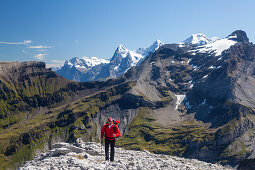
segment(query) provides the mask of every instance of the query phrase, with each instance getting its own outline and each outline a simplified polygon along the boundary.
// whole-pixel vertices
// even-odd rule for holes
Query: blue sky
[[[151,45],[157,38],[165,43],[173,43],[182,41],[188,37],[193,33],[201,32],[210,37],[216,36],[221,37],[225,37],[235,30],[240,29],[244,30],[249,35],[250,41],[255,42],[255,12],[254,8],[255,4],[255,0],[157,0],[57,0],[0,0],[0,61],[44,61],[48,64],[58,64],[65,60],[75,56],[80,57],[85,56],[90,57],[95,56],[107,59],[111,57],[119,44],[122,44],[129,49],[136,49],[140,47],[146,47]]]

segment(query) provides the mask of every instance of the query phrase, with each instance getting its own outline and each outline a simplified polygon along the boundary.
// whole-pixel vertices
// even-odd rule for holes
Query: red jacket
[[[109,129],[109,125],[107,122],[102,128],[101,133],[101,137],[102,139],[105,133],[105,138],[109,140],[115,140],[116,138],[117,137],[121,137],[121,136],[118,126],[113,123],[111,127]],[[113,134],[117,135],[116,136],[116,137],[113,137]]]

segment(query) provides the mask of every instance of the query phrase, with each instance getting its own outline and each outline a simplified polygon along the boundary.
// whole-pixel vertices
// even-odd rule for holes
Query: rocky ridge
[[[157,154],[153,154],[146,151],[137,151],[127,150],[120,148],[115,148],[115,158],[116,158],[114,162],[109,162],[104,160],[104,152],[99,143],[89,142],[84,143],[79,138],[74,145],[66,143],[59,143],[53,144],[53,149],[46,153],[42,153],[41,155],[36,157],[31,161],[27,161],[23,166],[18,169],[23,170],[33,170],[40,169],[44,170],[51,169],[83,169],[81,170],[92,169],[102,170],[109,169],[147,169],[174,169],[179,170],[177,169],[197,170],[195,169],[212,170],[229,170],[232,168],[225,167],[218,164],[213,164],[200,161],[193,159],[186,159],[172,156]]]

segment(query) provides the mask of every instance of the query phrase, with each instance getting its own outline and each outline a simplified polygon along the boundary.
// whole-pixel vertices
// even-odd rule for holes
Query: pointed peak
[[[120,44],[115,51],[115,54],[126,54],[129,50],[126,48],[121,44]]]
[[[73,62],[81,60],[79,58],[75,56],[75,57],[72,58],[67,61]]]
[[[153,45],[155,45],[160,46],[165,44],[161,41],[159,40],[155,40],[157,41],[154,41]]]
[[[117,48],[117,50],[125,50],[126,49],[121,43]]]
[[[237,30],[232,33],[227,37],[228,39],[240,42],[249,42],[249,38],[247,36],[246,32],[241,30]]]

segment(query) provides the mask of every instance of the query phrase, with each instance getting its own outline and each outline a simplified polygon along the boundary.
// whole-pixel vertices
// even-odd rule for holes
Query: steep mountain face
[[[145,150],[152,152],[199,159],[204,161],[213,162],[235,166],[242,160],[255,158],[254,143],[255,128],[254,101],[254,85],[255,46],[249,42],[245,32],[239,30],[234,32],[226,38],[220,39],[200,45],[190,44],[169,44],[159,47],[154,53],[150,53],[138,66],[129,68],[120,78],[105,81],[81,83],[69,81],[46,69],[43,63],[14,63],[19,65],[9,70],[2,66],[0,70],[4,70],[1,81],[5,84],[2,88],[1,100],[10,99],[0,120],[7,120],[11,109],[21,111],[15,114],[23,118],[0,128],[0,159],[2,167],[15,166],[21,165],[24,160],[32,159],[35,153],[51,149],[52,143],[64,141],[73,143],[77,138],[81,138],[85,141],[99,141],[101,127],[109,116],[120,120],[119,126],[123,136],[116,144],[128,149]],[[118,58],[128,58],[128,52],[123,48],[119,48],[115,60],[109,62],[118,63]],[[47,91],[52,91],[56,94],[64,96],[59,100]],[[25,117],[23,106],[29,106],[25,113],[34,113],[29,116]],[[25,91],[29,90],[28,96],[22,93],[22,86]],[[38,111],[38,107],[43,107],[48,109]],[[29,95],[32,96],[29,101],[25,100]],[[64,83],[58,83],[60,87],[56,86],[55,81]],[[27,83],[24,78],[30,78]],[[13,83],[6,84],[6,80]],[[47,88],[54,86],[54,90]],[[34,94],[34,91],[38,91],[38,95]],[[15,101],[18,105],[12,105]],[[23,72],[21,68],[26,68]]]
[[[146,48],[140,48],[134,51],[129,50],[122,45],[119,46],[114,53],[114,54],[110,61],[94,57],[90,58],[82,58],[80,59],[76,57],[66,61],[63,67],[56,69],[52,69],[62,76],[70,80],[79,81],[83,81],[81,82],[88,81],[99,80],[119,77],[123,75],[129,68],[137,65],[145,58],[150,54],[156,51],[159,47],[163,45],[162,41],[156,40],[150,47]]]
[[[255,46],[249,42],[245,32],[241,31],[235,31],[228,37],[204,45],[194,46],[179,44],[164,45],[149,57],[138,67],[130,71],[125,75],[131,79],[137,79],[137,85],[132,88],[132,94],[141,95],[153,103],[165,101],[164,106],[154,109],[145,111],[137,122],[132,125],[120,145],[131,149],[148,147],[155,152],[173,154],[191,158],[196,158],[212,162],[218,161],[232,165],[236,165],[242,159],[254,157],[254,105],[253,101],[255,92],[254,89],[254,64]]]
[[[102,83],[95,82],[85,83],[79,83],[70,81],[45,68],[45,63],[31,62],[17,63],[19,62],[0,62],[0,82],[1,80],[0,89],[0,120],[0,128],[5,127],[23,118],[16,117],[17,113],[23,112],[25,115],[25,112],[32,112],[33,109],[42,110],[46,109],[49,107],[54,107],[59,106],[93,93],[107,87],[102,87]],[[31,116],[28,113],[26,116],[27,117]]]

